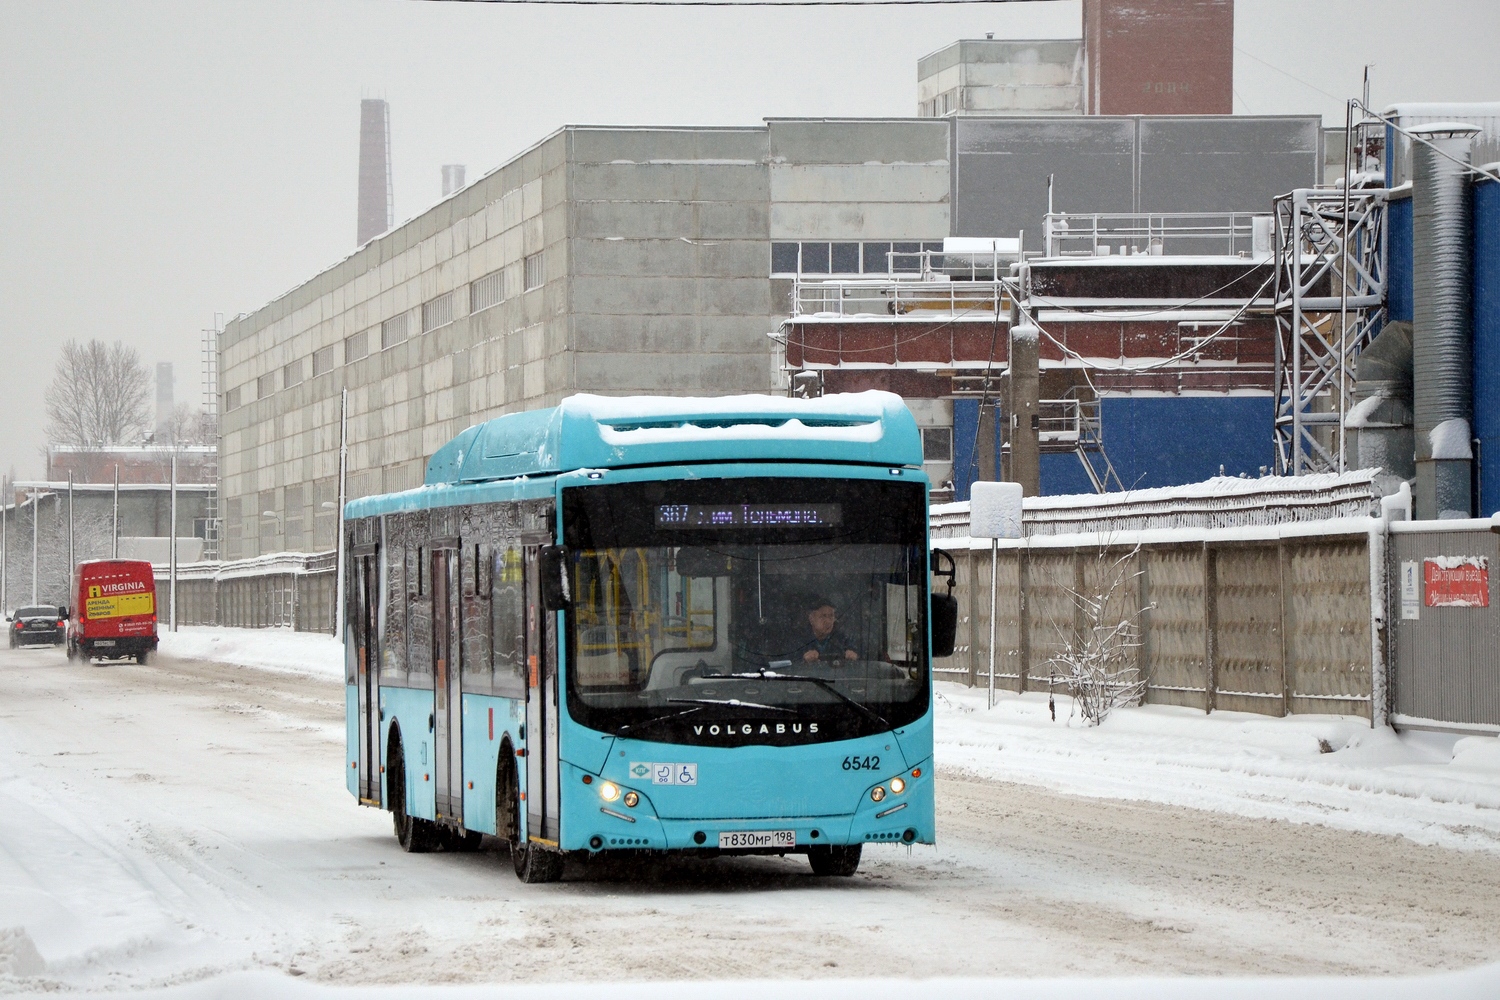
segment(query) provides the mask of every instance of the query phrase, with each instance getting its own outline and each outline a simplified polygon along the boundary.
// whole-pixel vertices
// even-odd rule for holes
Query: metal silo
[[[1500,511],[1500,179],[1493,177],[1475,182],[1473,189],[1473,273],[1472,292],[1474,432],[1478,445],[1480,515],[1487,516]],[[1489,164],[1486,168],[1500,174],[1500,164]]]

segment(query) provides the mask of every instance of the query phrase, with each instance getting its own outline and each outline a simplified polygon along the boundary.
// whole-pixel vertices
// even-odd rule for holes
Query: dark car
[[[55,606],[45,605],[21,607],[7,618],[10,647],[41,644],[60,645],[66,641],[66,611]]]

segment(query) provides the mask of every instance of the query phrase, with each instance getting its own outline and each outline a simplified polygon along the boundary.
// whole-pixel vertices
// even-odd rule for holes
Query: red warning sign
[[[1484,608],[1489,606],[1488,559],[1480,556],[1440,556],[1424,558],[1424,604],[1429,607],[1467,607]]]

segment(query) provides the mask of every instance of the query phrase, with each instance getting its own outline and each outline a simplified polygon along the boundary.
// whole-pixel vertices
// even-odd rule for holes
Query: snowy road
[[[877,846],[853,880],[815,880],[801,858],[677,862],[644,872],[623,868],[571,869],[562,885],[521,886],[503,853],[408,856],[398,851],[386,814],[356,807],[342,787],[342,692],[336,680],[161,658],[149,667],[71,665],[55,650],[0,650],[0,989],[127,987],[180,983],[238,969],[293,970],[315,980],[344,983],[602,979],[1110,974],[1399,972],[1468,966],[1500,958],[1500,853],[1457,851],[1394,837],[1189,810],[1171,805],[1068,796],[1030,786],[939,776],[939,847]]]

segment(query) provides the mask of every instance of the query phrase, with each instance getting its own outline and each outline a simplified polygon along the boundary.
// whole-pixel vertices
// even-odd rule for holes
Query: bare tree
[[[217,428],[213,415],[202,409],[193,407],[186,403],[178,403],[163,426],[164,439],[157,440],[156,444],[176,448],[217,444]]]
[[[1141,618],[1152,606],[1141,607],[1136,584],[1141,574],[1137,567],[1139,545],[1129,550],[1110,549],[1107,544],[1101,545],[1097,558],[1086,576],[1092,578],[1083,594],[1069,587],[1077,624],[1065,630],[1055,622],[1062,648],[1049,660],[1071,695],[1085,725],[1100,725],[1115,707],[1139,701],[1145,695],[1146,683],[1135,663],[1135,650],[1141,646]]]
[[[108,344],[96,339],[83,344],[73,341],[64,342],[54,378],[45,393],[49,442],[62,445],[97,446],[134,443],[149,425],[150,379],[135,350],[120,343]]]

